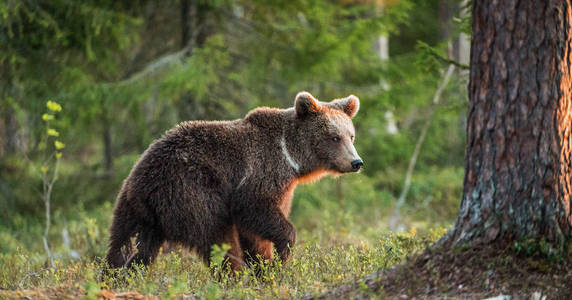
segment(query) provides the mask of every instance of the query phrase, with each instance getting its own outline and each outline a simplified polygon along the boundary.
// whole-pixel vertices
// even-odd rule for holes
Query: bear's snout
[[[353,170],[356,172],[360,170],[360,169],[363,165],[363,161],[361,159],[357,159],[353,161],[352,161],[351,165]]]

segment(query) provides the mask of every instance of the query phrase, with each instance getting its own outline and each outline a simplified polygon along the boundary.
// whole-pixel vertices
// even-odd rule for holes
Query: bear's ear
[[[298,117],[304,117],[317,114],[319,111],[319,104],[317,99],[307,92],[303,91],[304,92],[300,92],[296,95],[295,102],[295,110]]]
[[[359,98],[354,95],[353,95],[348,96],[348,97],[332,101],[328,104],[333,108],[338,109],[342,111],[348,115],[351,118],[355,117],[355,116],[359,110],[360,106],[360,103]]]

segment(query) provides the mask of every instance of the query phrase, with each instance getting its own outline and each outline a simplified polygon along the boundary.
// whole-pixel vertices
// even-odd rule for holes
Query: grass
[[[102,290],[115,293],[132,292],[169,299],[179,295],[191,295],[206,299],[229,298],[297,298],[310,294],[320,294],[341,284],[352,282],[375,271],[392,266],[419,252],[442,235],[445,229],[423,231],[419,233],[413,227],[409,232],[400,234],[387,232],[381,226],[365,229],[365,224],[357,225],[354,218],[347,214],[340,213],[321,216],[319,223],[310,230],[300,228],[299,233],[299,243],[294,247],[291,261],[283,267],[278,260],[263,265],[259,277],[249,268],[233,275],[220,262],[208,267],[191,252],[180,249],[159,256],[156,262],[147,268],[137,267],[131,270],[121,270],[114,276],[104,276],[102,259],[106,246],[87,249],[96,245],[105,244],[107,235],[86,217],[83,228],[75,228],[80,224],[71,224],[75,229],[71,230],[73,239],[77,241],[72,247],[83,247],[75,251],[82,253],[81,259],[75,260],[68,255],[62,255],[57,259],[55,268],[47,267],[45,254],[40,251],[20,248],[15,251],[0,254],[0,298],[18,297],[32,293],[34,298],[55,298],[84,296],[90,298],[104,296]],[[59,253],[65,250],[60,248]]]
[[[53,269],[48,266],[41,239],[44,227],[42,204],[33,188],[39,184],[29,168],[11,163],[12,172],[0,172],[10,193],[0,193],[0,202],[8,207],[0,213],[0,299],[28,297],[35,299],[50,298],[111,296],[102,291],[124,295],[144,295],[168,299],[178,295],[191,295],[206,299],[225,298],[299,298],[306,295],[319,294],[338,286],[351,283],[373,272],[390,267],[421,251],[443,234],[453,219],[446,211],[438,211],[432,207],[457,207],[462,176],[456,169],[442,169],[431,177],[420,177],[415,180],[407,203],[402,213],[406,233],[392,233],[387,230],[387,220],[395,201],[394,195],[400,188],[401,176],[384,176],[373,178],[361,174],[325,180],[297,188],[290,218],[298,231],[298,242],[293,249],[291,261],[282,267],[278,261],[262,266],[262,276],[255,276],[249,268],[234,276],[221,269],[220,265],[206,266],[192,253],[181,249],[161,255],[152,266],[122,272],[115,277],[103,276],[103,258],[106,251],[114,197],[137,156],[127,156],[117,160],[117,172],[111,176],[105,176],[84,166],[67,163],[62,165],[61,176],[54,189],[52,224],[49,239],[56,265]]]

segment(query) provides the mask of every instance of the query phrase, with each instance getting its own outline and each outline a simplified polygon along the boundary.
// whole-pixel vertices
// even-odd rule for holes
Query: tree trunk
[[[211,20],[216,17],[213,13],[213,8],[210,3],[193,0],[182,0],[181,5],[181,38],[182,48],[189,47],[188,55],[192,55],[194,48],[199,48],[203,47],[207,39],[216,32],[215,23]],[[194,94],[190,90],[182,96],[183,100],[180,104],[177,110],[177,115],[180,120],[192,120],[204,117],[197,108],[198,105]]]
[[[105,171],[106,175],[111,175],[113,172],[113,159],[112,150],[111,127],[111,123],[107,116],[107,112],[102,119],[103,123],[103,130],[102,134],[104,146],[104,161]]]
[[[452,59],[462,64],[467,65],[470,63],[470,38],[465,33],[461,32],[457,38],[452,41]],[[457,2],[455,11],[458,12],[458,17],[462,18],[466,17],[468,8],[467,9],[467,5],[468,0],[461,0],[459,4]]]
[[[181,0],[181,48],[188,47],[191,40],[193,30],[192,21],[193,16],[192,15],[192,9],[191,0]]]
[[[19,126],[18,121],[13,108],[9,107],[6,107],[2,115],[0,122],[0,146],[2,146],[2,149],[0,149],[0,158],[3,154],[7,154],[7,155],[15,153],[19,150],[19,138],[18,134]]]
[[[13,65],[8,64],[2,69],[0,67],[0,98],[2,102],[0,105],[0,158],[4,155],[8,155],[13,154],[19,151],[21,152],[26,151],[27,142],[24,133],[23,135],[24,124],[18,120],[15,109],[9,101],[7,101],[9,97],[20,98],[17,95],[17,89],[12,74]]]
[[[379,58],[383,61],[385,61],[389,59],[389,42],[387,33],[382,33],[374,42],[374,48]],[[385,4],[385,0],[380,0],[376,1],[376,9],[377,13],[379,16],[383,16],[385,8],[384,9]]]
[[[440,34],[440,41],[447,41],[447,56],[452,57],[453,52],[452,44],[450,40],[452,31],[451,29],[452,13],[453,7],[449,0],[439,0],[438,7],[438,11]]]
[[[544,239],[555,246],[562,246],[571,235],[572,217],[570,208],[572,188],[572,76],[570,67],[572,38],[572,0],[522,1],[483,1],[475,0],[473,6],[473,35],[472,42],[467,132],[466,167],[463,195],[458,218],[455,226],[448,236],[448,242],[473,246],[494,243],[504,243],[525,238]]]
[[[202,47],[205,43],[208,38],[215,33],[215,24],[212,20],[216,18],[216,16],[212,12],[214,8],[213,8],[210,3],[199,1],[196,8],[196,17],[197,21],[196,30],[197,28],[196,45],[198,47]]]
[[[382,34],[376,39],[374,43],[374,47],[379,58],[383,61],[385,61],[389,59],[389,50],[388,52],[389,46],[389,42],[388,37],[386,34]]]

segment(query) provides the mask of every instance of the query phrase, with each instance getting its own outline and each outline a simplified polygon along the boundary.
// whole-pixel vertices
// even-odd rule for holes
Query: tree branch
[[[190,47],[186,47],[174,53],[165,55],[156,59],[148,64],[144,69],[138,72],[123,80],[116,82],[107,83],[104,85],[116,86],[121,87],[130,85],[135,83],[139,81],[173,65],[177,64],[181,64],[184,57],[187,56],[190,51]]]

